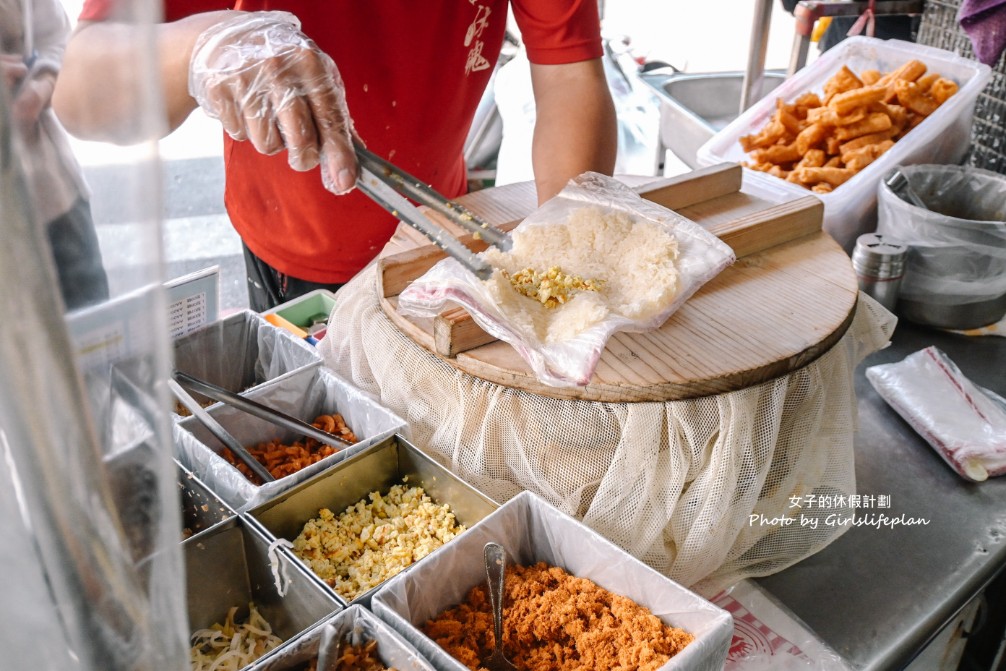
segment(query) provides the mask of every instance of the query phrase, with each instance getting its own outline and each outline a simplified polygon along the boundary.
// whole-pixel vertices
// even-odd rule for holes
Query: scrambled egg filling
[[[578,291],[590,291],[597,292],[604,284],[604,280],[585,279],[577,275],[564,273],[559,266],[551,266],[546,272],[540,272],[532,268],[525,268],[512,274],[503,273],[517,292],[522,295],[538,301],[547,308],[553,308],[565,303]]]

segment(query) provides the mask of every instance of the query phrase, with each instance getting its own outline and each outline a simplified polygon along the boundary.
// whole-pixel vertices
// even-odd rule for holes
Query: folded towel
[[[995,66],[1000,56],[1006,47],[1006,0],[963,0],[958,16],[961,27],[969,37],[978,60],[990,66]]]

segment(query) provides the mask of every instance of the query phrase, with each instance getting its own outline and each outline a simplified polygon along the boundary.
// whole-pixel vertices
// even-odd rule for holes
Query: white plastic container
[[[929,70],[956,82],[960,89],[930,116],[895,144],[888,152],[830,193],[816,195],[804,188],[767,174],[749,170],[745,172],[775,183],[795,197],[817,195],[825,204],[823,227],[850,253],[858,236],[876,229],[877,187],[880,180],[893,166],[929,163],[953,164],[962,162],[970,143],[971,128],[977,97],[992,75],[988,66],[941,49],[897,40],[883,40],[856,35],[843,41],[760,100],[698,149],[697,160],[701,166],[750,160],[738,141],[741,137],[757,132],[767,124],[775,111],[777,97],[789,103],[807,91],[822,93],[826,81],[845,65],[857,74],[869,68],[887,72],[914,58],[923,61]]]

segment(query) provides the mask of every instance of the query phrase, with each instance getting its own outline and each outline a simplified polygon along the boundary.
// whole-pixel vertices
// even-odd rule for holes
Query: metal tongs
[[[409,198],[437,212],[475,236],[504,251],[508,251],[513,246],[510,236],[482,219],[457,202],[448,199],[423,182],[356,143],[356,153],[360,166],[360,172],[357,184],[361,191],[390,213],[422,233],[445,252],[482,280],[488,279],[492,274],[492,267],[473,253],[448,231],[430,220],[410,202]]]
[[[205,428],[264,482],[271,482],[276,480],[267,469],[245,449],[243,445],[218,422],[174,379],[170,379],[166,382],[174,395]]]
[[[355,444],[338,435],[329,433],[299,419],[208,382],[176,370],[173,374],[174,381],[186,388],[201,394],[213,400],[221,402],[253,416],[279,426],[302,434],[338,449]]]

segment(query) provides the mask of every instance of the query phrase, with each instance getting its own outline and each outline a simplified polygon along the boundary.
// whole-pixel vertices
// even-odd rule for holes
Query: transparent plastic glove
[[[290,166],[297,171],[308,171],[321,163],[323,183],[329,191],[340,195],[352,189],[357,175],[356,160],[351,141],[352,125],[347,106],[344,86],[334,61],[301,32],[298,18],[286,12],[256,12],[241,14],[207,29],[196,39],[189,69],[189,92],[208,115],[221,121],[226,132],[236,140],[250,140],[260,153],[271,155],[286,149]]]

